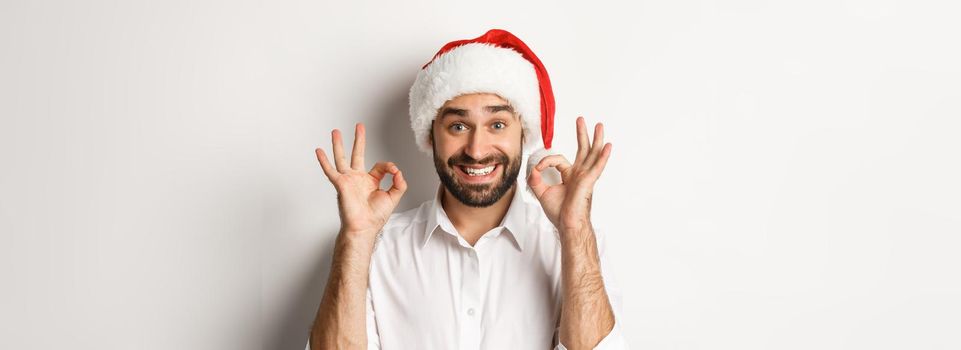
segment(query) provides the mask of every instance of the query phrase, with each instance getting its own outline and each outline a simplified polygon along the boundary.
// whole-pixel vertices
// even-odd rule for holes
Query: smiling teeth
[[[464,167],[465,172],[472,176],[481,176],[489,174],[493,170],[495,166],[488,166],[488,167],[480,169],[475,169]]]

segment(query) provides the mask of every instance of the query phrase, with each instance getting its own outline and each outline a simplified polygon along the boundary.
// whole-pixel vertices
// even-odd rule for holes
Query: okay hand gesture
[[[548,218],[561,233],[574,232],[591,228],[590,215],[591,202],[594,185],[600,176],[610,155],[612,144],[603,144],[603,125],[599,123],[595,125],[593,145],[588,138],[584,117],[578,117],[576,123],[578,149],[574,164],[572,166],[563,155],[556,154],[545,157],[533,168],[528,179],[529,185],[542,206]],[[549,167],[554,167],[560,172],[562,182],[555,185],[548,185],[542,181],[541,171]]]
[[[397,166],[391,162],[377,162],[369,172],[365,171],[364,159],[365,139],[365,129],[363,123],[357,123],[355,131],[355,138],[349,167],[343,149],[341,133],[336,128],[332,132],[332,145],[335,166],[331,165],[323,149],[317,148],[315,152],[324,172],[337,191],[339,211],[342,226],[341,231],[349,235],[359,235],[372,240],[385,224],[407,188],[407,184]],[[380,189],[380,181],[389,173],[393,175],[392,187],[386,191]]]

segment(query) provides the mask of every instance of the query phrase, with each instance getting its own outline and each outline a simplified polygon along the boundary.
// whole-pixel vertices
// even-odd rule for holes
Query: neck
[[[517,188],[516,184],[496,202],[490,206],[486,207],[471,207],[461,202],[446,190],[441,183],[441,190],[443,191],[441,204],[445,212],[458,232],[472,247],[483,234],[497,226],[502,222],[508,210]]]

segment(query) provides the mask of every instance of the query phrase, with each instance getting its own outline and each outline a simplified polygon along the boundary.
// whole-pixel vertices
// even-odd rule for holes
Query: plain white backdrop
[[[508,29],[527,42],[547,66],[557,99],[556,149],[574,154],[574,120],[604,121],[614,153],[596,191],[594,220],[616,229],[611,250],[625,295],[624,329],[635,349],[961,349],[961,184],[961,68],[959,6],[956,2],[892,0],[774,1],[509,2],[183,1],[1,1],[0,11],[0,349],[302,349],[326,281],[338,221],[335,193],[319,168],[312,149],[328,146],[333,127],[350,132],[357,121],[368,124],[368,166],[381,159],[398,162],[412,185],[399,209],[409,209],[430,197],[438,181],[428,157],[416,151],[407,113],[407,92],[419,68],[447,41],[477,37],[489,28]]]

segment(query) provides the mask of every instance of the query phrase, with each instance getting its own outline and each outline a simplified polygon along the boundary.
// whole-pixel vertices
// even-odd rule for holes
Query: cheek
[[[505,137],[503,144],[506,148],[514,151],[519,152],[518,150],[522,149],[525,138],[521,129],[516,130],[512,130],[507,137]]]
[[[456,139],[441,136],[439,137],[435,137],[434,141],[435,143],[435,148],[442,154],[450,154],[454,150],[455,150],[459,147]]]
[[[434,138],[434,145],[433,147],[439,158],[446,162],[450,157],[460,152],[463,147],[454,140],[446,139],[442,137]]]
[[[522,153],[522,147],[518,140],[513,140],[509,142],[499,142],[496,144],[492,145],[494,149],[507,156],[512,158]]]

